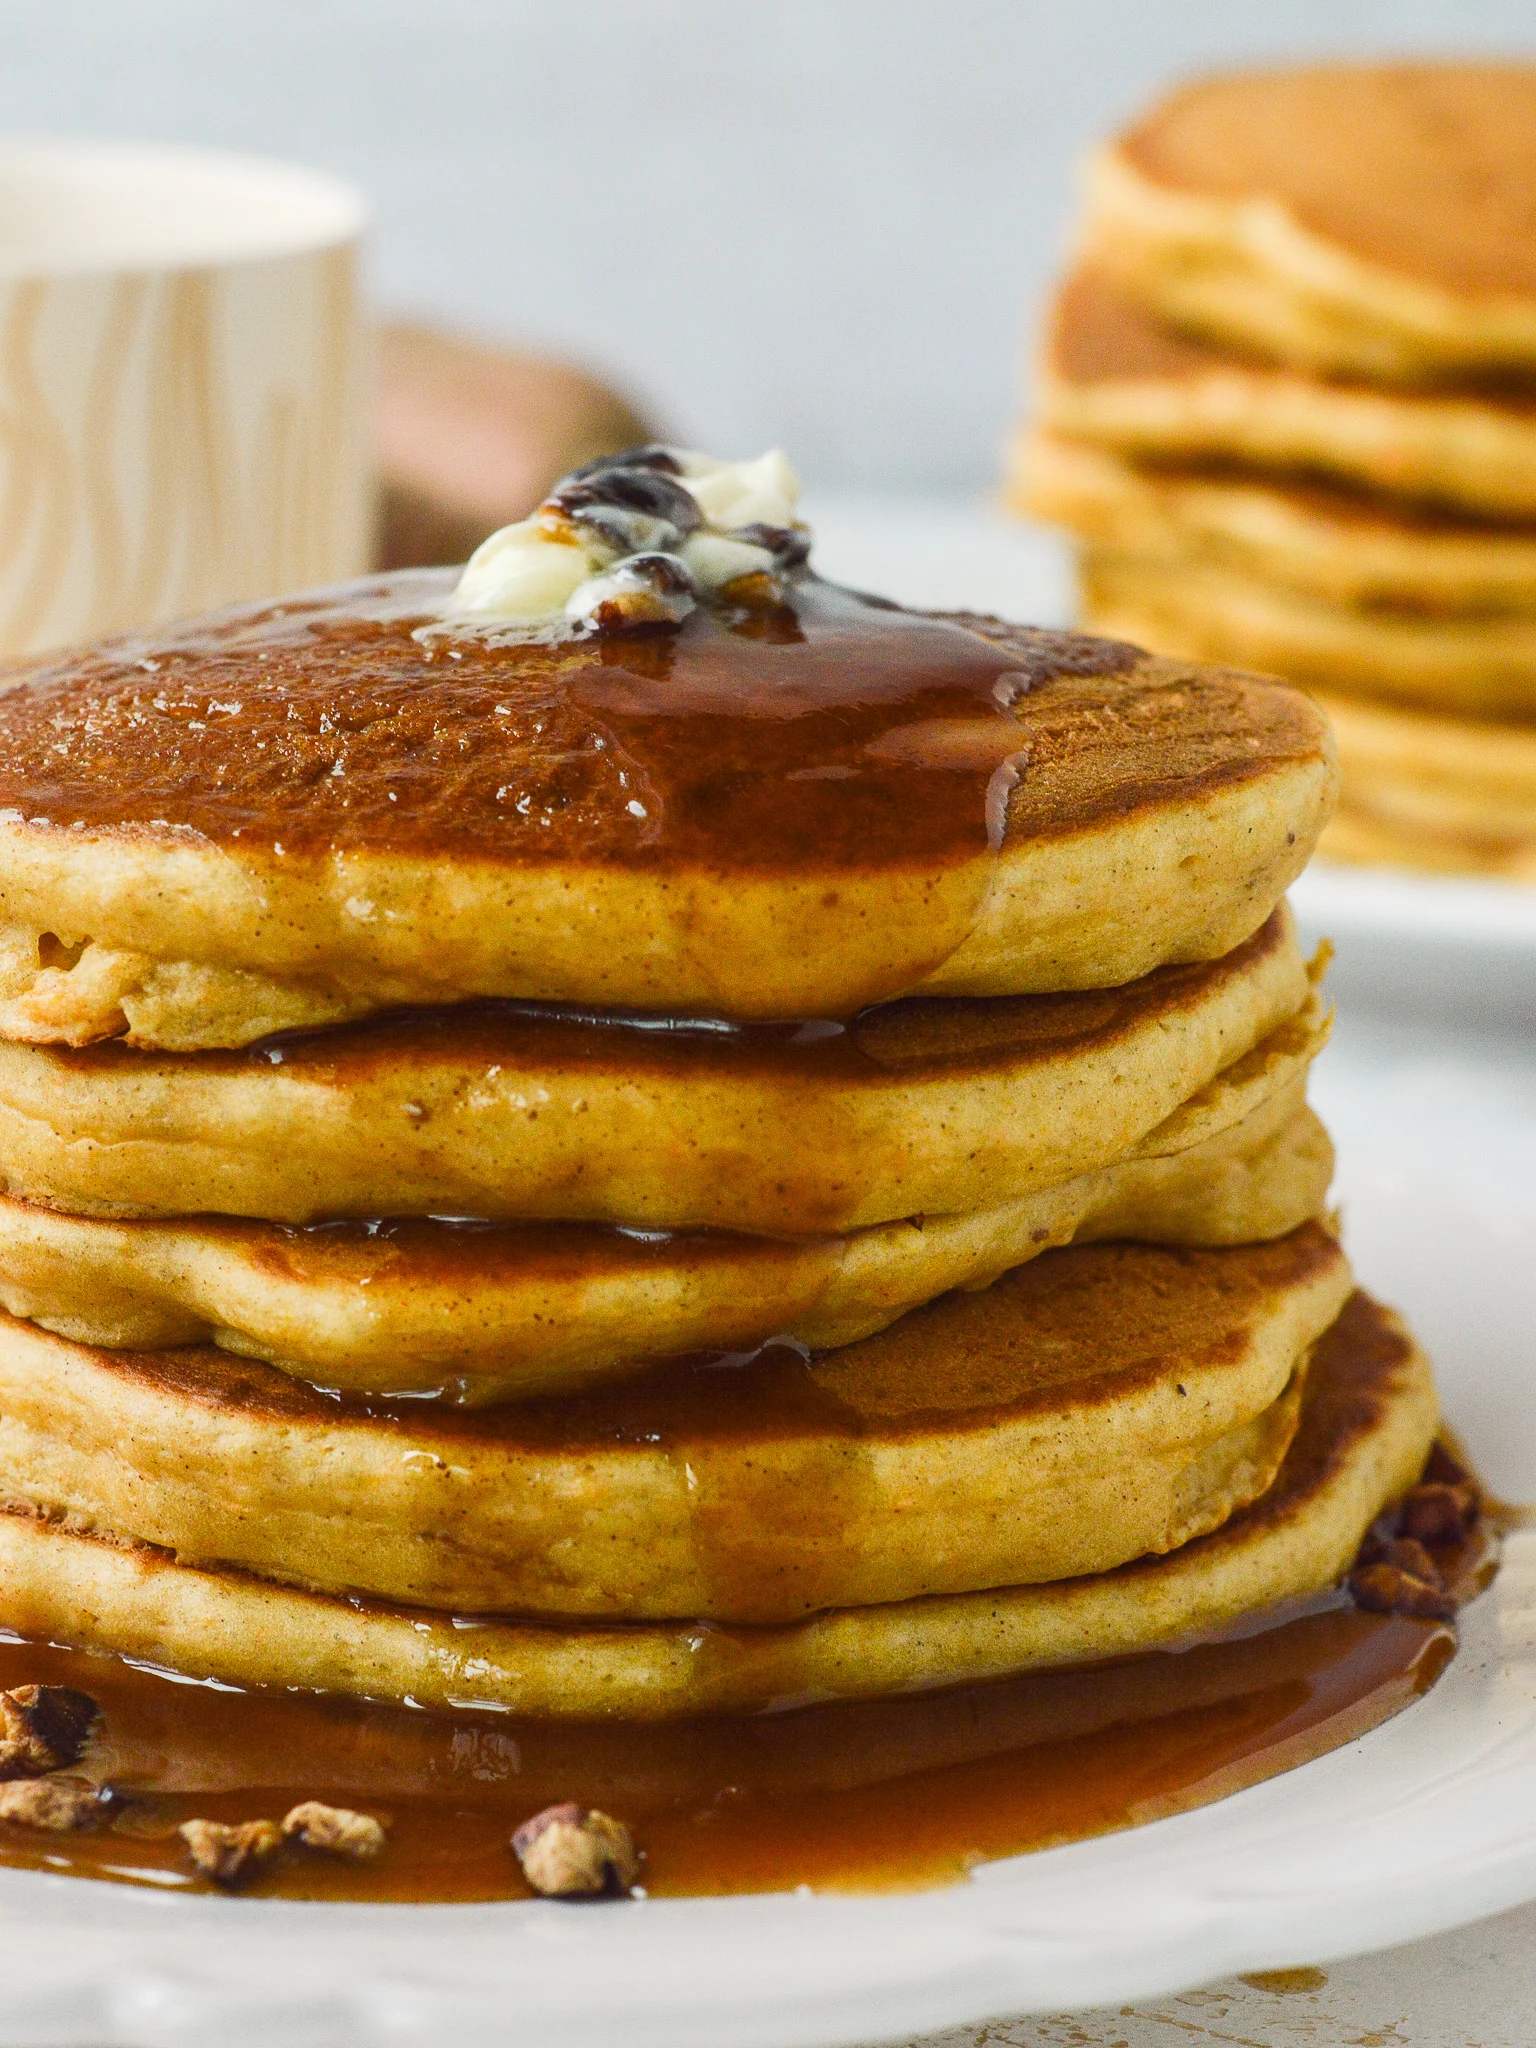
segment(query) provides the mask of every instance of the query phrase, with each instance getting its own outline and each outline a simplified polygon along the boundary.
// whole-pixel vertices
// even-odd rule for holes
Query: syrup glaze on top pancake
[[[698,866],[730,874],[948,861],[986,848],[988,781],[1022,740],[1008,706],[1042,682],[1119,675],[1136,663],[1136,649],[1084,636],[995,627],[996,642],[954,620],[904,611],[812,579],[796,587],[792,604],[732,616],[701,607],[672,631],[615,633],[547,646],[412,637],[452,574],[426,571],[278,606],[262,606],[64,663],[0,699],[0,804],[60,829],[188,833],[295,853],[388,849],[510,865]],[[1084,788],[1084,809],[1129,798]]]
[[[0,999],[3,1035],[75,1043],[120,1033],[170,1049],[240,1044],[280,1027],[333,1022],[395,1005],[498,996],[748,1017],[840,1015],[903,991],[991,994],[1122,982],[1168,960],[1214,957],[1255,928],[1306,856],[1334,793],[1325,731],[1303,700],[1273,683],[1162,664],[1122,645],[964,616],[921,615],[802,576],[775,606],[700,607],[679,625],[538,646],[440,630],[452,575],[412,571],[127,641],[35,669],[0,698]],[[1105,918],[1090,882],[1096,847],[1120,910]]]

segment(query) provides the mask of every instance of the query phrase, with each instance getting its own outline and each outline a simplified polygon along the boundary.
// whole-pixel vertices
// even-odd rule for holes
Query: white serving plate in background
[[[1536,886],[1420,876],[1397,870],[1340,866],[1318,861],[1296,883],[1289,895],[1307,942],[1327,935],[1337,948],[1329,983],[1337,1000],[1425,1015],[1478,1028],[1489,1026],[1536,1032]]]

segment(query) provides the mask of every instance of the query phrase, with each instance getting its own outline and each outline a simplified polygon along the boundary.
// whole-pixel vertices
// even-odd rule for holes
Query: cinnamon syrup
[[[933,872],[987,847],[986,791],[998,765],[1024,742],[1012,701],[1049,677],[1068,695],[1074,677],[1095,701],[1137,661],[1137,649],[1079,635],[1013,628],[998,645],[952,620],[912,612],[804,577],[783,606],[737,616],[703,608],[665,634],[606,634],[555,646],[497,646],[469,636],[448,649],[422,643],[414,631],[446,595],[453,576],[416,572],[239,610],[110,644],[34,672],[0,710],[0,800],[38,823],[71,829],[191,831],[218,844],[279,845],[286,853],[380,849],[537,866],[556,860],[774,873],[847,869],[880,856]],[[1183,702],[1159,734],[1192,758],[1213,744],[1190,736]],[[1223,754],[1237,756],[1248,707],[1229,688]]]
[[[254,1890],[296,1898],[452,1902],[529,1896],[507,1842],[516,1825],[547,1804],[572,1797],[623,1817],[644,1850],[643,1886],[653,1897],[810,1888],[873,1891],[952,1882],[983,1861],[1117,1830],[1206,1804],[1353,1740],[1412,1703],[1437,1681],[1457,1649],[1454,1623],[1356,1610],[1341,1590],[1197,1646],[880,1701],[657,1725],[575,1725],[488,1715],[447,1715],[317,1696],[194,1685],[102,1656],[0,1641],[0,1688],[39,1682],[79,1687],[99,1701],[103,1721],[80,1769],[116,1792],[114,1820],[98,1834],[48,1834],[0,1824],[0,1863],[166,1888],[200,1889],[175,1830],[182,1820],[277,1818],[305,1798],[366,1810],[389,1823],[389,1846],[376,1862],[354,1864],[295,1853],[259,1879]],[[1488,1583],[1496,1562],[1486,1522],[1438,1557],[1448,1588],[1461,1601]],[[1435,1452],[1430,1477],[1460,1473],[1445,1451]]]
[[[1120,642],[962,615],[917,614],[798,573],[771,607],[701,606],[676,626],[534,645],[433,636],[454,572],[411,571],[158,629],[31,666],[0,698],[0,834],[72,872],[84,847],[131,846],[132,860],[207,870],[213,895],[245,876],[228,929],[214,910],[192,953],[324,985],[369,961],[371,999],[342,1007],[359,1015],[407,994],[524,997],[749,1017],[845,1016],[918,987],[954,958],[988,916],[1003,846],[1120,831],[1147,811],[1225,801],[1239,788],[1326,774],[1318,716],[1297,691],[1220,670],[1169,669]],[[41,934],[39,965],[71,966],[83,941],[109,937],[90,909],[84,926]],[[749,954],[724,972],[717,931],[752,936]],[[472,944],[463,904],[482,904],[494,930]],[[740,888],[751,900],[724,914],[718,898]],[[39,884],[51,921],[58,883]],[[1264,865],[1248,886],[1274,894]]]

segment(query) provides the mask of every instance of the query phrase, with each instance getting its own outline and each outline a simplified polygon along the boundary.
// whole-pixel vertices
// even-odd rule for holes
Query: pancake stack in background
[[[1536,879],[1536,68],[1420,64],[1306,69],[1216,77],[1181,88],[1107,146],[1092,165],[1079,263],[1060,289],[1045,338],[1036,420],[1019,447],[1010,492],[1018,507],[1068,526],[1079,538],[1084,621],[1163,649],[1275,670],[1317,692],[1335,726],[1344,772],[1343,802],[1323,850],[1342,859]]]
[[[986,619],[915,614],[818,581],[782,458],[736,467],[653,447],[574,479],[465,573],[398,575],[116,644],[35,672],[0,699],[0,1028],[0,1624],[224,1682],[317,1688],[433,1707],[640,1720],[899,1691],[1168,1643],[1339,1581],[1378,1511],[1416,1482],[1437,1426],[1429,1367],[1394,1317],[1358,1294],[1324,1214],[1332,1151],[1304,1096],[1326,1020],[1282,899],[1331,812],[1337,771],[1317,710],[1288,685]]]

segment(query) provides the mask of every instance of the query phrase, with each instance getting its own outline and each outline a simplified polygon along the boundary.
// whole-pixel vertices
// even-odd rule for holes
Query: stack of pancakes
[[[449,577],[407,573],[110,646],[33,671],[0,698],[0,1606],[6,1628],[221,1680],[536,1714],[656,1718],[958,1681],[1170,1641],[1339,1579],[1373,1516],[1418,1477],[1436,1425],[1429,1368],[1394,1318],[1358,1294],[1323,1213],[1332,1153],[1304,1095],[1326,1020],[1282,900],[1330,812],[1336,768],[1319,714],[1288,686],[990,620],[916,615],[800,575],[668,625],[542,644],[439,628]]]
[[[1211,78],[1180,89],[1107,147],[1092,166],[1082,259],[1057,296],[1046,341],[1037,426],[1021,443],[1012,488],[1015,501],[1078,534],[1086,621],[1172,652],[1245,662],[1289,676],[1322,696],[1339,739],[1345,794],[1324,850],[1341,858],[1536,878],[1536,93],[1536,67],[1424,64],[1307,69]]]

